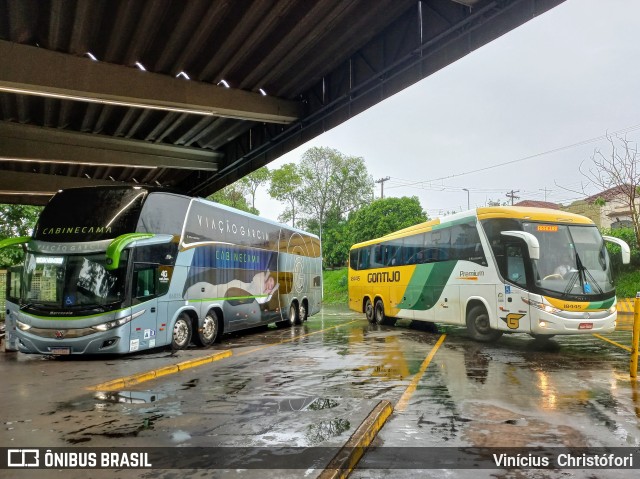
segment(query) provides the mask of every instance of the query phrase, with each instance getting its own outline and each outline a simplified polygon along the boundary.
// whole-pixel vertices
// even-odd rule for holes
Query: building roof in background
[[[601,198],[606,201],[610,201],[615,198],[622,195],[627,195],[628,189],[634,186],[626,184],[624,185],[619,185],[596,194],[588,197],[583,200],[588,203],[592,203]]]

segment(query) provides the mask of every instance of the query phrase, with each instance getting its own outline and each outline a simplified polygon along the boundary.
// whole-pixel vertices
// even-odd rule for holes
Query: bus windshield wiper
[[[591,285],[594,285],[597,289],[599,294],[603,294],[603,290],[599,285],[588,269],[584,266],[577,252],[576,253],[576,261],[579,272],[581,276],[581,282],[582,288],[584,293],[591,293]]]
[[[579,270],[575,270],[572,274],[565,289],[563,294],[565,295],[569,295],[574,286],[579,274]]]

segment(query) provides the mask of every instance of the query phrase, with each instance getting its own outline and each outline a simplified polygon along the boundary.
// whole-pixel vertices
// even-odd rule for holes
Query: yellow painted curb
[[[617,301],[617,305],[616,305],[618,313],[627,314],[634,314],[634,298],[618,298]]]
[[[128,387],[160,377],[179,372],[183,370],[199,366],[232,356],[232,350],[226,350],[215,353],[211,355],[186,361],[176,364],[167,366],[153,370],[124,377],[105,382],[88,388],[89,390],[98,391],[108,391],[121,390]]]
[[[318,479],[343,479],[347,478],[356,466],[368,448],[384,425],[386,421],[393,411],[393,406],[388,400],[381,400],[353,434],[347,442],[329,463],[322,473],[318,477]]]

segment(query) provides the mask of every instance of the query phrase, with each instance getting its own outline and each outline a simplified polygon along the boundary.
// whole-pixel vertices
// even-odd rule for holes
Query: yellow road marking
[[[369,446],[373,441],[393,411],[393,407],[389,401],[381,400],[341,449],[334,457],[323,471],[318,477],[318,479],[346,479],[355,468]]]
[[[225,350],[203,357],[190,360],[149,371],[127,376],[109,381],[88,388],[86,389],[97,391],[112,391],[119,390],[166,375],[176,373],[182,370],[213,362],[233,355],[231,350]]]
[[[631,348],[623,345],[607,338],[598,334],[593,333],[595,334],[592,335],[602,340],[610,343],[629,352],[631,352]]]
[[[196,358],[171,365],[166,366],[150,371],[139,373],[105,382],[97,385],[86,388],[95,391],[113,391],[122,390],[131,386],[167,375],[172,374],[191,368],[199,366],[232,356],[232,350],[224,350],[204,357]],[[358,320],[353,321],[317,331],[300,335],[284,340],[272,344],[266,345],[236,354],[235,356],[243,356],[270,347],[279,345],[333,329],[357,322]]]
[[[411,397],[417,388],[417,386],[438,349],[444,341],[447,335],[443,333],[421,365],[419,370],[416,374],[396,405],[395,410],[402,413],[406,408]]]

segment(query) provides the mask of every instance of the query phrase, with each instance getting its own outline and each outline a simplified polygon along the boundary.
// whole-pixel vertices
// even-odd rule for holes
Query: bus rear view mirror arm
[[[630,248],[628,244],[624,241],[618,238],[609,236],[603,236],[603,239],[608,242],[618,245],[621,249],[622,256],[622,260],[623,264],[630,264]]]
[[[537,260],[541,257],[539,252],[540,248],[538,240],[533,234],[527,232],[521,231],[503,231],[501,234],[504,236],[509,236],[519,238],[523,240],[527,245],[529,255],[531,260]]]

